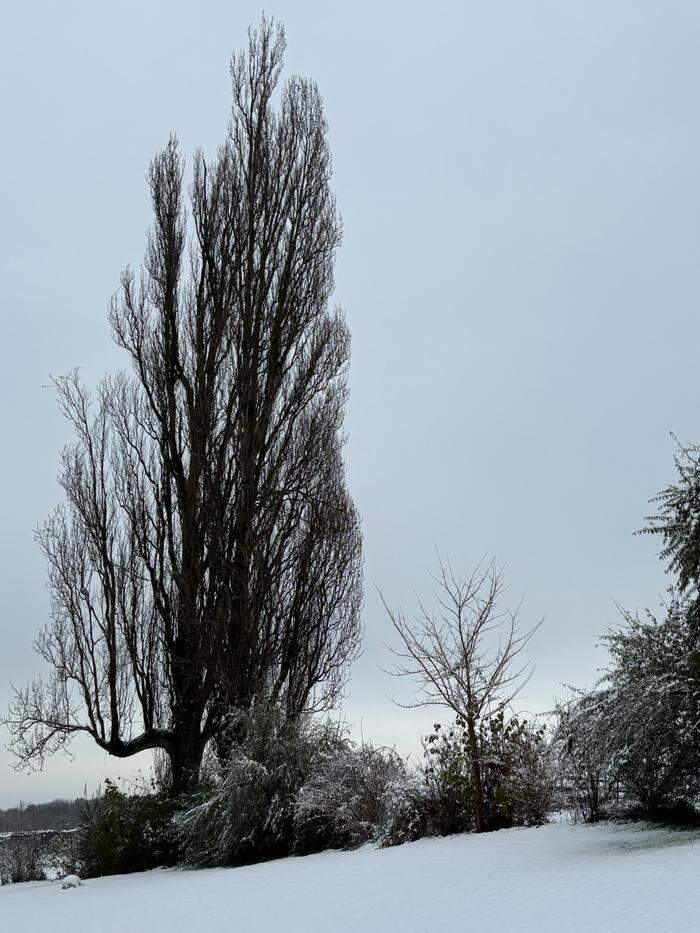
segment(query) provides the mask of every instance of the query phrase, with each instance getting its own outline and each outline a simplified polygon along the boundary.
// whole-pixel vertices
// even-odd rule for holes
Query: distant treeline
[[[72,829],[78,826],[81,811],[86,802],[84,796],[73,800],[55,799],[51,802],[39,804],[25,804],[21,803],[15,807],[0,811],[0,833],[5,832]]]

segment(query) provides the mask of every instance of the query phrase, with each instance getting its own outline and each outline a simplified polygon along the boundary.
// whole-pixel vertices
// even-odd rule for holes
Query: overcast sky
[[[596,637],[617,618],[612,599],[632,608],[656,604],[668,581],[657,559],[658,541],[632,536],[648,511],[647,500],[673,476],[671,430],[687,441],[700,439],[698,402],[700,195],[700,6],[693,2],[398,2],[278,3],[268,9],[286,22],[288,70],[315,78],[325,99],[345,235],[337,266],[337,300],[345,306],[354,340],[347,452],[350,485],[363,518],[366,556],[365,651],[353,672],[344,711],[365,737],[410,751],[435,713],[398,710],[388,696],[407,697],[406,687],[382,673],[391,636],[374,587],[409,609],[413,590],[426,591],[436,544],[467,569],[487,551],[507,563],[513,602],[525,591],[524,622],[549,617],[530,646],[537,668],[521,705],[544,711],[565,682],[590,686],[605,658]],[[200,144],[211,154],[224,135],[228,109],[228,59],[261,9],[251,2],[44,2],[7,5],[0,40],[0,390],[4,441],[0,467],[0,705],[6,707],[11,679],[19,684],[42,669],[30,646],[48,611],[43,562],[32,531],[57,501],[58,450],[70,437],[46,382],[78,365],[89,384],[126,363],[109,339],[105,310],[123,265],[140,262],[149,215],[144,173],[150,157],[176,130],[188,155]],[[0,805],[77,794],[109,774],[127,775],[131,768],[80,742],[74,763],[58,757],[39,775],[14,774],[0,749]]]

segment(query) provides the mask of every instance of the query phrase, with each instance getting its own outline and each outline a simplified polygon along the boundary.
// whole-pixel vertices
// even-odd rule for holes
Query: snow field
[[[409,931],[417,933],[451,933],[455,931],[686,931],[700,928],[700,833],[652,827],[646,824],[584,826],[562,823],[536,828],[426,840],[383,851],[368,846],[353,852],[329,852],[301,858],[290,858],[242,868],[193,871],[166,870],[85,881],[81,887],[63,892],[58,881],[0,887],[0,930],[17,932],[50,930],[59,933],[151,933],[213,931],[312,933],[356,931]]]

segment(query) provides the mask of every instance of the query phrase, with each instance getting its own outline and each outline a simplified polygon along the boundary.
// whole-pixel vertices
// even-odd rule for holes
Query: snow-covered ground
[[[591,827],[561,823],[534,829],[511,830],[479,836],[469,835],[423,841],[380,852],[370,847],[347,853],[337,852],[282,860],[244,868],[195,871],[166,870],[86,881],[81,887],[63,891],[59,883],[31,883],[0,888],[0,930],[66,933],[237,931],[255,933],[311,931],[414,931],[422,933],[451,933],[455,931],[617,931],[683,931],[700,929],[700,834],[633,825],[600,825]]]

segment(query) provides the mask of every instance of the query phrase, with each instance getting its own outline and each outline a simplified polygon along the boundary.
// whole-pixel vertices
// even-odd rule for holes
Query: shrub
[[[487,825],[489,829],[517,826],[532,826],[546,822],[551,805],[554,783],[550,754],[545,739],[545,729],[513,717],[507,721],[502,713],[486,722],[481,737],[481,743],[487,814]]]
[[[681,801],[692,802],[700,789],[700,631],[696,594],[682,593],[672,586],[660,620],[649,612],[643,617],[623,611],[624,625],[604,637],[610,652],[610,665],[593,693],[580,695],[570,715],[569,733],[584,733],[583,749],[590,747],[602,765],[610,798],[620,785],[626,806],[637,805],[648,817],[665,812]]]
[[[475,825],[473,771],[465,723],[459,719],[447,731],[436,723],[431,734],[423,740],[424,762],[413,779],[393,787],[387,800],[387,815],[382,845],[394,845],[426,836],[441,836],[473,830]],[[488,830],[520,825],[536,825],[546,821],[551,803],[553,780],[544,730],[514,717],[506,722],[502,714],[482,724],[479,741],[486,824]]]
[[[42,880],[44,876],[42,862],[42,842],[40,837],[27,834],[12,834],[0,840],[0,883],[4,884],[38,880]]]
[[[661,739],[648,735],[643,728],[638,728],[634,739],[616,753],[617,775],[625,790],[627,802],[636,801],[646,816],[655,818],[672,809],[682,801],[689,802],[697,792],[697,776],[688,769],[685,736],[677,735],[672,731]]]
[[[434,804],[427,791],[425,782],[420,775],[412,774],[404,782],[392,782],[387,786],[384,797],[384,823],[379,841],[382,848],[399,845],[437,834],[433,808]]]
[[[558,753],[562,782],[570,789],[573,802],[585,820],[599,819],[609,805],[638,808],[649,817],[666,811],[680,801],[692,802],[700,790],[700,635],[696,602],[672,589],[661,620],[649,613],[642,618],[623,611],[624,626],[604,636],[611,655],[609,668],[591,693],[580,692],[557,708],[559,721],[553,741]]]
[[[321,760],[299,792],[295,810],[295,852],[306,853],[331,848],[350,848],[381,837],[387,817],[387,793],[389,788],[406,780],[406,768],[404,762],[393,750],[373,747],[367,743],[357,747],[347,742]]]
[[[610,713],[604,692],[586,694],[576,691],[570,698],[559,703],[556,708],[556,725],[552,741],[552,751],[562,792],[562,803],[573,808],[576,816],[587,822],[595,822],[605,815],[606,807],[613,795],[617,774],[614,751],[610,739]]]
[[[296,795],[320,757],[329,755],[332,749],[343,745],[339,729],[331,725],[319,726],[308,720],[288,721],[281,710],[269,703],[260,700],[248,711],[232,715],[229,725],[228,757],[213,761],[212,787],[201,802],[178,815],[177,826],[185,860],[191,864],[208,865],[243,864],[290,854],[293,848]]]
[[[72,832],[47,831],[43,832],[30,831],[11,833],[0,837],[0,884],[4,884],[38,880],[59,878],[76,869],[76,834]]]
[[[164,865],[169,866],[177,863],[179,852],[177,837],[173,822],[178,803],[163,793],[126,795],[108,780],[104,794],[94,802],[86,804],[81,817],[79,832],[78,855],[82,873],[87,877],[118,874],[146,870]]]
[[[431,835],[441,836],[468,831],[473,828],[474,802],[471,762],[468,751],[466,731],[458,724],[444,731],[440,724],[436,722],[432,733],[423,740],[424,761],[420,769],[424,784],[422,804]]]

